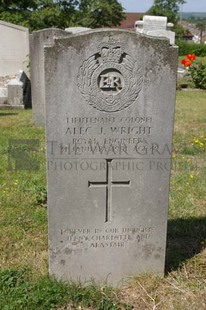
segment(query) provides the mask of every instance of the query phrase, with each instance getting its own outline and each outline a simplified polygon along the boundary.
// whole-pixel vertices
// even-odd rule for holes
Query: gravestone
[[[143,18],[143,32],[146,33],[149,31],[158,30],[166,30],[167,24],[167,17],[163,16],[151,16],[145,15]]]
[[[7,104],[8,94],[8,89],[5,87],[1,87],[0,90],[0,106]]]
[[[0,86],[4,86],[0,88],[0,108],[15,109],[19,109],[30,108],[31,106],[31,98],[30,81],[27,76],[23,70],[20,70],[18,75],[14,76],[7,76],[1,77],[1,81]]]
[[[27,69],[29,58],[29,33],[27,28],[10,23],[2,21],[0,21],[0,36],[1,40],[0,49],[0,76],[12,75],[17,74],[19,70],[23,70],[28,74],[28,67]]]
[[[32,115],[33,123],[38,126],[45,126],[45,94],[44,71],[44,45],[52,44],[55,36],[66,36],[70,35],[70,33],[60,29],[54,28],[45,29],[33,32],[30,36],[30,50],[31,78],[32,100]]]
[[[8,90],[8,104],[14,107],[19,106],[19,109],[21,106],[22,110],[24,108],[23,101],[23,82],[17,79],[14,79],[10,81],[7,86]]]
[[[136,21],[135,23],[135,27],[137,32],[146,34],[152,36],[165,37],[169,39],[170,40],[170,44],[174,44],[175,42],[175,32],[171,31],[171,29],[174,25],[171,23],[167,23],[167,17],[161,16],[150,16],[146,15],[143,17],[143,21]]]
[[[132,31],[114,30],[96,30],[65,38],[55,39],[54,45],[45,48],[47,159],[48,205],[49,233],[49,272],[58,279],[80,281],[84,282],[93,279],[97,282],[118,285],[125,279],[145,272],[164,273],[171,154],[177,65],[177,47],[170,46],[168,40],[136,34]]]

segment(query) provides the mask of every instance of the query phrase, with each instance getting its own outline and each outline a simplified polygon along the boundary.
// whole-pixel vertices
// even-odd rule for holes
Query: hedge
[[[197,56],[202,57],[206,56],[206,44],[198,44],[185,42],[185,41],[178,40],[177,39],[176,44],[179,48],[179,56],[184,56],[188,54],[195,54]]]

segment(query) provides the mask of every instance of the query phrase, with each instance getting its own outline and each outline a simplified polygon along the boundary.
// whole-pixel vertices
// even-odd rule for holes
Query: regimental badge
[[[114,112],[123,110],[132,104],[138,96],[139,93],[142,87],[143,78],[141,73],[142,64],[137,63],[137,61],[125,51],[124,45],[120,42],[114,41],[111,36],[108,41],[99,45],[97,53],[85,60],[79,69],[77,80],[77,83],[80,91],[86,100],[87,103],[98,110],[108,112]]]

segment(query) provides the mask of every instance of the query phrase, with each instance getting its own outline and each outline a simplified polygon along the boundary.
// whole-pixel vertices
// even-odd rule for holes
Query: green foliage
[[[41,184],[41,180],[38,179],[34,179],[32,183],[33,183],[33,188],[31,189],[35,196],[35,201],[36,205],[38,205],[45,206],[47,202],[47,191],[45,186],[42,182]]]
[[[54,309],[57,305],[61,305],[65,302],[66,304],[68,287],[62,283],[58,283],[54,280],[47,277],[43,277],[37,280],[32,280],[28,277],[30,275],[28,270],[22,270],[10,269],[6,270],[0,270],[0,310],[23,310],[27,309],[34,310],[38,309],[41,310],[49,310]]]
[[[200,31],[200,41],[202,44],[203,38],[203,32],[205,31],[206,27],[206,20],[199,20],[198,22],[197,20],[196,26]]]
[[[177,153],[185,155],[204,155],[206,150],[206,135],[203,134],[198,137],[196,136],[192,138],[190,142],[186,144],[182,143],[181,146],[178,147],[178,151]],[[193,168],[192,162],[191,165],[187,165],[191,168]],[[190,159],[189,162],[190,164]]]
[[[177,23],[178,19],[178,17],[179,5],[183,4],[187,1],[183,0],[154,0],[154,3],[152,7],[148,10],[147,14],[159,16],[166,16],[168,19],[168,21],[174,23],[174,24]]]
[[[1,13],[0,14],[0,20],[1,20],[15,24],[20,25],[24,27],[30,28],[30,19],[31,13],[26,11],[21,12],[17,11],[5,11]],[[32,30],[32,27],[31,28]]]
[[[175,23],[175,28],[174,26],[173,30],[176,34],[178,37],[182,37],[184,35],[185,31],[185,30],[181,25],[177,23],[176,25]]]
[[[11,269],[0,270],[0,310],[23,310],[27,309],[34,310],[38,309],[41,310],[46,310],[57,309],[57,306],[60,306],[64,304],[69,304],[74,309],[85,307],[93,307],[93,309],[104,310],[128,310],[133,309],[131,305],[122,303],[119,301],[117,296],[112,288],[106,287],[100,288],[95,285],[89,285],[85,287],[79,284],[57,282],[56,280],[46,276],[36,279],[37,280],[31,278],[30,271],[25,269],[21,270]]]
[[[70,287],[68,294],[73,306],[78,307],[76,306],[80,305],[84,307],[92,307],[93,309],[104,310],[124,310],[122,309],[128,310],[132,309],[132,306],[128,304],[124,304],[119,301],[117,297],[117,296],[112,288],[106,286],[101,288],[101,289],[95,285],[84,286],[75,284],[71,284]]]
[[[191,74],[192,79],[196,88],[205,89],[206,89],[206,65],[201,63],[194,63],[189,69],[189,70]]]
[[[196,24],[196,26],[199,30],[204,31],[205,31],[206,27],[206,19],[201,19],[203,20],[198,20]]]
[[[199,57],[203,57],[206,56],[206,45],[204,44],[187,43],[187,42],[181,40],[177,40],[176,43],[176,44],[179,48],[179,56],[184,56],[188,54],[194,54]]]
[[[181,63],[188,68],[186,70],[182,80],[181,83],[181,84],[183,87],[184,83],[182,85],[182,82],[188,81],[186,82],[192,82],[192,86],[196,88],[202,89],[206,89],[206,63],[205,61],[206,59],[201,60],[201,58],[199,58],[199,61],[197,60],[195,54],[187,54],[186,57],[186,59],[182,59]],[[201,141],[200,141],[201,143],[203,142]]]
[[[36,9],[36,8],[38,4],[39,3],[43,1],[38,2],[34,0],[1,0],[0,3],[0,12],[7,11],[21,11],[27,9],[31,9],[29,10]]]
[[[31,31],[51,27],[55,27],[63,29],[67,27],[79,25],[92,28],[118,25],[124,18],[123,8],[117,0],[72,0],[68,1],[62,0],[35,0],[31,1],[25,0],[10,0],[8,1],[0,1],[0,19],[9,22],[17,24],[30,28]]]
[[[87,27],[94,28],[98,28],[102,26],[103,25],[107,27],[111,27],[112,26],[117,25],[121,22],[120,21],[124,19],[124,14],[122,11],[122,7],[120,3],[118,1],[114,0],[103,0],[105,1],[99,0],[81,0],[79,15],[81,22],[82,25]]]

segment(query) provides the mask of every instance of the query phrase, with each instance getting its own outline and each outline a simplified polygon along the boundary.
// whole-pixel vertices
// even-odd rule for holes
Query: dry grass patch
[[[200,254],[198,255],[189,262],[184,264],[176,271],[169,273],[164,279],[153,275],[147,275],[136,278],[130,286],[124,288],[119,294],[120,299],[124,302],[132,304],[134,310],[140,310],[144,309],[153,310],[166,310],[170,309],[179,310],[186,310],[190,309],[195,310],[201,310],[206,309],[206,249]]]

